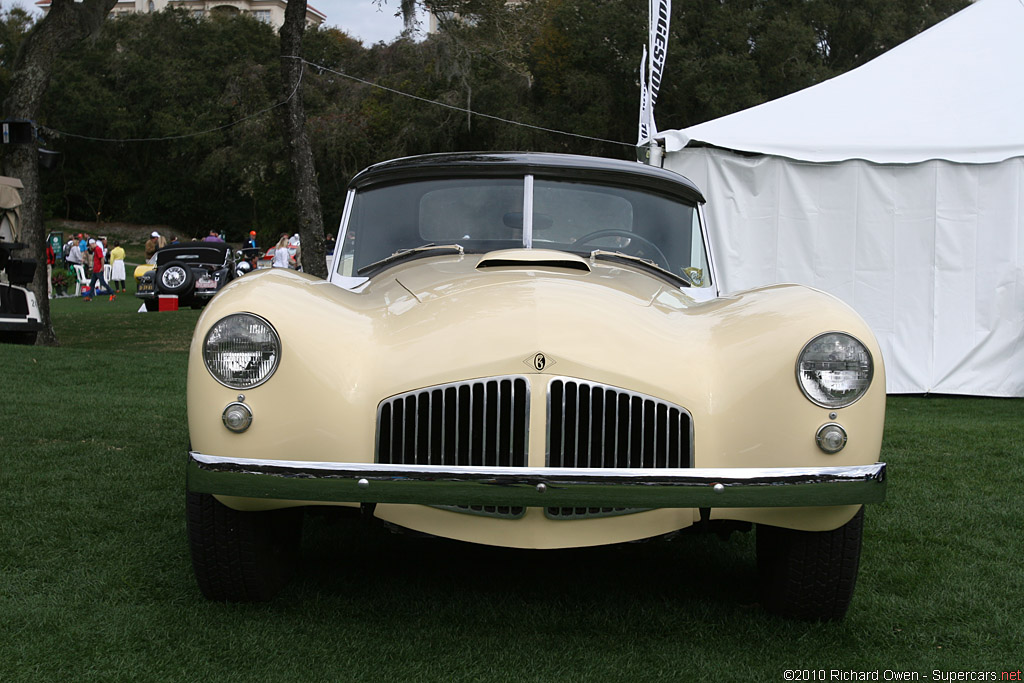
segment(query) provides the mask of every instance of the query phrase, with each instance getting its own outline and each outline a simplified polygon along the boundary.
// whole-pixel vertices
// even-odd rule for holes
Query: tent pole
[[[637,161],[659,168],[663,167],[664,157],[664,149],[657,140],[650,140],[647,144],[637,146]]]

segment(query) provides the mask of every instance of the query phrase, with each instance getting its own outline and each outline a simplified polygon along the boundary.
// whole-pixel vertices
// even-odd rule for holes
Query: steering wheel
[[[671,267],[667,258],[661,249],[653,242],[649,239],[631,231],[616,229],[606,229],[588,233],[576,239],[574,245],[582,245],[600,239],[608,237],[622,237],[640,242],[650,247],[653,252],[651,258],[657,265],[666,270],[671,271]],[[634,256],[639,254],[632,253]]]

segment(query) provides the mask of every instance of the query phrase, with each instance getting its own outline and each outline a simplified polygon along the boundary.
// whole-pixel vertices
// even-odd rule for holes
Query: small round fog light
[[[820,449],[826,453],[831,454],[837,453],[844,448],[847,442],[847,434],[843,427],[835,423],[829,423],[820,427],[816,435],[816,440]]]
[[[252,423],[252,412],[250,408],[243,403],[237,402],[229,403],[222,413],[222,419],[225,427],[234,432],[239,433],[246,431]]]

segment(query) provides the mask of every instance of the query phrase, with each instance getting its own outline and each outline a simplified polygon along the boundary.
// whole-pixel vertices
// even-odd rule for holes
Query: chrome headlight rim
[[[275,327],[265,318],[255,313],[241,311],[226,315],[220,318],[209,328],[204,336],[201,352],[204,365],[209,375],[221,385],[233,390],[248,390],[262,385],[271,379],[279,366],[282,352],[282,346],[280,336]],[[252,383],[243,384],[226,382],[211,369],[209,361],[207,348],[210,341],[210,337],[221,324],[230,319],[242,317],[253,318],[267,326],[271,333],[275,350],[273,364],[262,378]]]
[[[851,333],[840,330],[832,330],[815,335],[803,345],[797,357],[795,368],[795,375],[796,383],[807,400],[820,407],[830,410],[836,410],[850,407],[862,399],[869,391],[873,381],[875,365],[873,355],[867,345]],[[801,365],[808,348],[823,338],[832,335],[837,335],[845,337],[851,340],[862,348],[867,357],[868,363],[868,374],[864,389],[858,394],[849,400],[843,399],[831,402],[826,402],[818,399],[807,390],[801,375]]]
[[[823,452],[829,455],[837,454],[845,448],[849,440],[848,433],[842,425],[836,422],[829,422],[822,425],[817,431],[815,437],[816,443]],[[830,447],[827,435],[830,433],[838,434],[841,439],[840,443],[836,446]]]
[[[241,401],[233,401],[226,406],[222,413],[222,421],[225,427],[230,431],[236,433],[244,433],[252,425],[253,417],[252,409],[245,403]],[[233,424],[231,418],[231,414],[241,415],[241,424]]]

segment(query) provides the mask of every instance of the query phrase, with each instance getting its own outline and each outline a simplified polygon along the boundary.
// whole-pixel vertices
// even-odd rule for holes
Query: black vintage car
[[[231,248],[226,243],[210,242],[165,247],[156,253],[156,268],[146,272],[138,279],[136,296],[144,300],[147,311],[158,310],[159,295],[176,295],[180,306],[202,307],[228,282],[236,277],[236,265]]]

